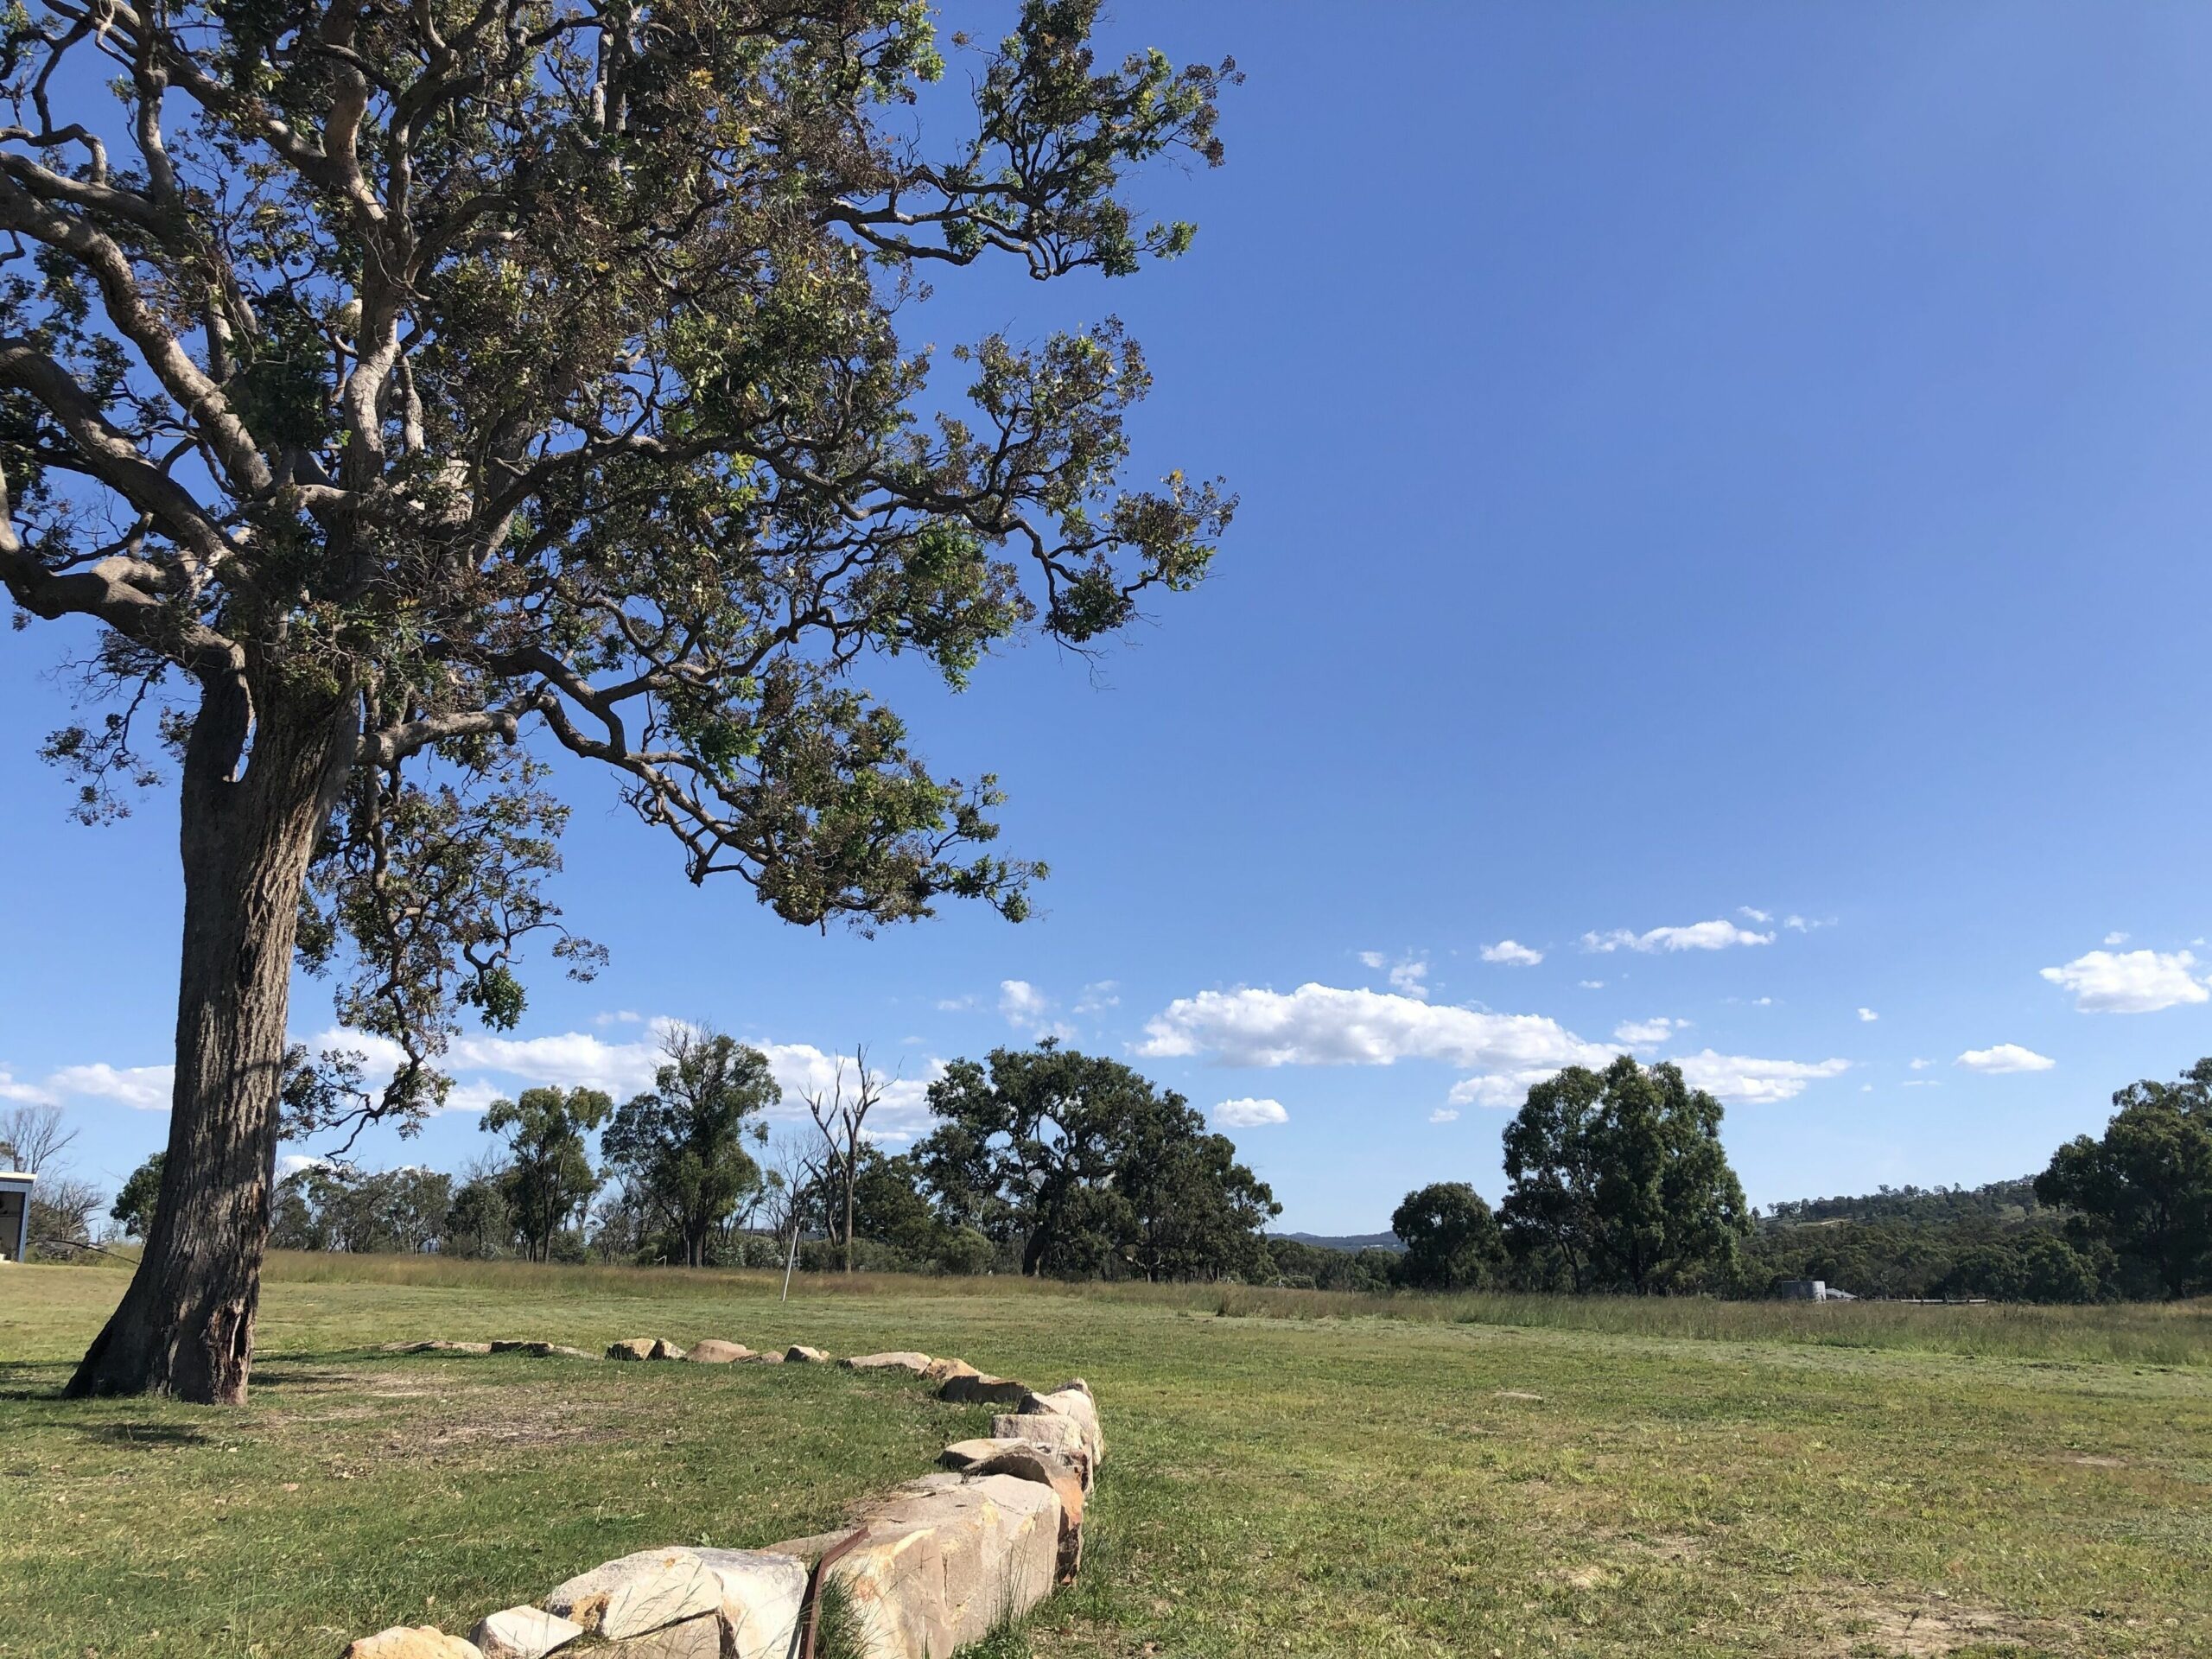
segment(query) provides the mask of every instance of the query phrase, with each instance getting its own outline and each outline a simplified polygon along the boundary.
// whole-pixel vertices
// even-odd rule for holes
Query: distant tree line
[[[1860,1296],[2050,1302],[2178,1298],[2212,1292],[2212,1058],[2201,1061],[2175,1083],[2137,1082],[2113,1096],[2115,1111],[2101,1137],[2080,1136],[2058,1149],[2042,1174],[1975,1188],[1883,1188],[1874,1195],[1777,1203],[1764,1218],[1751,1215],[1718,1139],[1722,1108],[1667,1064],[1645,1068],[1624,1055],[1602,1073],[1575,1066],[1535,1087],[1504,1135],[1508,1194],[1496,1212],[1466,1184],[1439,1183],[1410,1192],[1392,1219],[1403,1254],[1367,1250],[1352,1258],[1274,1240],[1279,1281],[1350,1288],[1518,1289],[1583,1293],[1771,1294],[1786,1281],[1818,1279]]]
[[[810,1268],[1019,1273],[1073,1278],[1268,1280],[1277,1270],[1262,1230],[1281,1211],[1270,1191],[1185,1102],[1122,1064],[1046,1043],[955,1063],[925,1091],[935,1127],[907,1152],[887,1154],[867,1127],[887,1088],[862,1051],[805,1098],[812,1134],[773,1141],[765,1116],[784,1096],[760,1052],[712,1030],[681,1027],[668,1033],[653,1086],[619,1107],[603,1090],[543,1086],[493,1103],[481,1122],[499,1149],[459,1176],[410,1167],[370,1173],[340,1162],[308,1163],[278,1182],[272,1246],[304,1250],[439,1252],[468,1256],[709,1266],[779,1266],[791,1255]],[[132,1177],[111,1212],[119,1229],[142,1237],[151,1224],[161,1179],[158,1154]]]
[[[527,1259],[766,1267],[794,1256],[808,1268],[1020,1273],[1077,1279],[1224,1280],[1361,1291],[1503,1289],[1573,1294],[1764,1295],[1790,1280],[1819,1279],[1861,1296],[2055,1302],[2177,1298],[2212,1292],[2212,1058],[2171,1083],[2142,1081],[2118,1092],[2106,1131],[2060,1147],[2042,1174],[1971,1189],[1907,1187],[1750,1208],[1719,1139],[1724,1109],[1670,1064],[1572,1067],[1534,1086],[1503,1133],[1506,1193],[1496,1210],[1467,1182],[1435,1182],[1408,1193],[1390,1220],[1402,1250],[1338,1251],[1264,1233],[1281,1205],[1185,1101],[1118,1062],[1044,1044],[953,1063],[925,1091],[934,1128],[906,1152],[887,1153],[867,1128],[886,1086],[862,1052],[805,1099],[813,1135],[772,1142],[765,1116],[783,1094],[760,1052],[709,1029],[671,1031],[652,1087],[619,1107],[601,1090],[542,1087],[494,1103],[482,1121],[501,1150],[457,1178],[414,1167],[369,1173],[337,1162],[302,1166],[278,1184],[273,1243],[300,1250],[419,1250]],[[111,1211],[118,1228],[143,1237],[160,1186],[158,1154],[128,1181]],[[33,1224],[81,1241],[96,1200],[60,1182],[63,1212],[49,1203]],[[4,1127],[47,1163],[67,1141],[53,1115],[20,1112]]]

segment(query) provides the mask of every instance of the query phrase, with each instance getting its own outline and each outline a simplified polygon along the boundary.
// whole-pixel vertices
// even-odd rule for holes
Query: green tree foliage
[[[2069,1245],[2065,1233],[2068,1212],[2038,1199],[2031,1179],[2021,1178],[1974,1187],[1883,1187],[1875,1193],[1778,1203],[1771,1205],[1746,1250],[1744,1282],[1752,1294],[1770,1290],[1783,1280],[1818,1279],[1860,1296],[2050,1301],[2097,1300],[2116,1294],[2117,1260],[2107,1247]]]
[[[524,1090],[517,1101],[496,1100],[481,1122],[484,1131],[505,1136],[510,1162],[498,1179],[499,1192],[513,1228],[523,1237],[531,1261],[550,1260],[553,1243],[590,1201],[603,1182],[590,1165],[584,1135],[605,1121],[613,1109],[612,1098],[601,1090],[582,1088],[564,1090],[549,1086]],[[473,1221],[489,1223],[489,1197],[472,1199]]]
[[[995,1050],[984,1064],[958,1060],[928,1090],[939,1124],[915,1154],[948,1225],[970,1228],[1017,1253],[1023,1273],[1067,1277],[1192,1278],[1264,1271],[1269,1264],[1258,1229],[1279,1211],[1268,1187],[1236,1160],[1230,1142],[1205,1132],[1203,1121],[1177,1093],[1165,1093],[1121,1062],[1065,1050],[1049,1039],[1033,1051]]]
[[[1286,1287],[1372,1293],[1388,1291],[1397,1282],[1399,1252],[1374,1247],[1354,1250],[1321,1246],[1291,1238],[1271,1236],[1265,1241],[1274,1269],[1269,1281]]]
[[[130,1236],[143,1239],[149,1232],[159,1195],[164,1154],[155,1153],[135,1170],[118,1192],[110,1212],[111,1219]]]
[[[451,1253],[482,1258],[495,1257],[506,1249],[518,1234],[509,1198],[505,1171],[471,1175],[456,1190],[444,1224],[445,1249]]]
[[[887,1157],[872,1145],[861,1144],[853,1186],[854,1209],[853,1230],[855,1236],[889,1245],[918,1265],[938,1261],[944,1230],[923,1188],[922,1170],[911,1154]]]
[[[449,1175],[414,1167],[366,1173],[352,1166],[335,1163],[308,1166],[283,1178],[276,1190],[271,1243],[277,1249],[362,1253],[409,1253],[424,1250],[441,1239],[454,1196]]]
[[[2141,1080],[2113,1095],[2114,1113],[2101,1138],[2081,1136],[2060,1147],[2034,1185],[2043,1201],[2074,1211],[2068,1227],[2077,1243],[2108,1246],[2132,1284],[2171,1298],[2212,1290],[2212,1058],[2204,1058],[2173,1084]]]
[[[1469,1184],[1433,1183],[1409,1193],[1391,1217],[1391,1230],[1407,1248],[1396,1265],[1400,1281],[1412,1287],[1430,1290],[1478,1289],[1491,1283],[1504,1263],[1505,1254],[1501,1227],[1491,1207]]]
[[[1623,1054],[1601,1073],[1575,1065],[1535,1086],[1504,1135],[1505,1166],[1510,1187],[1499,1216],[1506,1242],[1525,1281],[1576,1290],[1646,1294],[1734,1287],[1742,1240],[1751,1229],[1745,1198],[1718,1136],[1723,1109],[1712,1095],[1688,1088],[1678,1067],[1665,1063],[1648,1068]]]
[[[601,1151],[647,1214],[680,1242],[683,1262],[693,1267],[706,1263],[710,1243],[728,1229],[746,1198],[761,1186],[760,1169],[746,1148],[747,1139],[766,1142],[766,1126],[753,1120],[783,1096],[764,1054],[728,1036],[705,1029],[677,1027],[667,1035],[653,1090],[635,1096],[617,1111],[602,1136]]]

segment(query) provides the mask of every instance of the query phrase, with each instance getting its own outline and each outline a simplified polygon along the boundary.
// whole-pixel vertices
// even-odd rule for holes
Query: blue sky
[[[1001,773],[1007,849],[1054,867],[1032,923],[958,912],[870,940],[784,928],[735,884],[696,890],[599,776],[563,772],[575,811],[559,899],[613,963],[589,988],[542,970],[522,1029],[461,1050],[461,1109],[366,1158],[457,1166],[478,1149],[480,1103],[537,1080],[641,1083],[655,1018],[704,1019],[771,1046],[788,1077],[859,1041],[903,1074],[899,1128],[933,1063],[1048,1031],[1130,1059],[1222,1119],[1285,1205],[1285,1228],[1369,1230],[1417,1183],[1464,1177],[1496,1198],[1503,1110],[1546,1068],[1622,1046],[1674,1058],[1730,1103],[1725,1137],[1754,1200],[2020,1174],[2104,1118],[2113,1089],[2212,1053],[2202,619],[2211,595],[2212,130],[2212,10],[2155,6],[1185,5],[1122,0],[1113,38],[1241,64],[1221,172],[1149,180],[1146,204],[1200,222],[1191,256],[1127,283],[986,280],[914,315],[912,339],[1030,334],[1116,311],[1148,348],[1159,389],[1138,419],[1139,473],[1225,474],[1244,503],[1213,579],[1096,664],[1033,647],[991,664],[958,699],[872,670],[944,770]],[[116,829],[79,830],[35,744],[68,708],[54,665],[86,641],[44,624],[0,640],[0,698],[22,715],[0,754],[0,1094],[60,1100],[80,1125],[79,1173],[113,1182],[162,1141],[178,918],[172,791]],[[327,991],[303,982],[294,1027],[310,1040],[330,1025]],[[1007,7],[962,4],[953,21],[989,33]]]

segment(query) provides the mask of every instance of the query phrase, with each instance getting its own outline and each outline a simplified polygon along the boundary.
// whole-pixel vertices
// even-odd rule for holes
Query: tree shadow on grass
[[[208,1437],[203,1429],[194,1425],[143,1421],[128,1421],[77,1426],[78,1435],[100,1444],[153,1448],[195,1447],[207,1444]]]

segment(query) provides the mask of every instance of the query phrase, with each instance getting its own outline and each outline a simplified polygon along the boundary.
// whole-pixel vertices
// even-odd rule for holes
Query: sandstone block
[[[479,1648],[464,1638],[442,1633],[434,1626],[417,1627],[395,1627],[353,1642],[346,1650],[344,1659],[484,1659]]]
[[[866,1370],[899,1369],[918,1375],[925,1374],[931,1362],[929,1356],[912,1351],[898,1351],[849,1357],[839,1362],[844,1368]]]
[[[1005,1476],[991,1476],[944,1489],[902,1491],[868,1510],[865,1541],[829,1569],[849,1594],[860,1616],[868,1659],[940,1659],[981,1638],[1004,1620],[1020,1617],[1051,1592],[1058,1555],[1059,1502],[1051,1487]]]
[[[751,1351],[742,1344],[708,1338],[694,1344],[685,1357],[695,1363],[728,1363],[747,1357]]]
[[[533,1606],[519,1606],[491,1614],[479,1623],[471,1637],[486,1659],[539,1659],[586,1633],[581,1625]]]
[[[938,1462],[967,1477],[996,1473],[986,1465],[1005,1450],[1034,1451],[1065,1463],[1084,1491],[1090,1491],[1090,1452],[1084,1445],[1081,1431],[1068,1424],[1059,1437],[1046,1440],[1018,1433],[996,1436],[989,1440],[953,1440],[938,1457]],[[1048,1422],[1048,1418],[993,1418],[993,1426],[1001,1422]]]
[[[1084,1434],[1095,1465],[1103,1464],[1104,1450],[1103,1429],[1096,1404],[1086,1384],[1068,1384],[1053,1391],[1029,1395],[1020,1403],[1020,1414],[1046,1414],[1064,1417],[1077,1422]]]
[[[585,1351],[573,1347],[542,1340],[497,1340],[489,1344],[489,1351],[493,1353],[519,1352],[535,1357],[590,1357]]]
[[[719,1579],[688,1548],[665,1548],[633,1553],[566,1581],[544,1599],[544,1608],[610,1640],[642,1635],[702,1614],[717,1612],[723,1595]]]
[[[620,1360],[645,1360],[652,1357],[654,1339],[646,1338],[621,1339],[611,1344],[606,1351],[607,1357]]]
[[[825,1351],[810,1346],[794,1344],[786,1350],[783,1358],[788,1363],[827,1363],[830,1357]]]
[[[485,1355],[494,1351],[494,1344],[488,1343],[426,1340],[386,1344],[382,1351],[403,1353],[417,1353],[434,1352]]]
[[[951,1376],[939,1390],[939,1398],[950,1402],[1020,1405],[1032,1391],[1018,1381],[977,1373]]]
[[[927,1380],[941,1383],[957,1376],[976,1376],[982,1375],[978,1370],[963,1360],[956,1358],[937,1358],[932,1360],[923,1374]]]
[[[1041,1412],[998,1414],[992,1419],[991,1432],[993,1440],[1037,1443],[1075,1462],[1087,1488],[1096,1478],[1090,1445],[1079,1423],[1071,1418]]]
[[[717,1616],[707,1615],[667,1625],[634,1637],[614,1642],[599,1651],[626,1659],[722,1659],[722,1622]]]
[[[694,1553],[719,1582],[723,1595],[719,1611],[723,1628],[724,1659],[787,1659],[794,1646],[809,1574],[806,1563],[787,1555],[763,1552],[700,1548]]]

